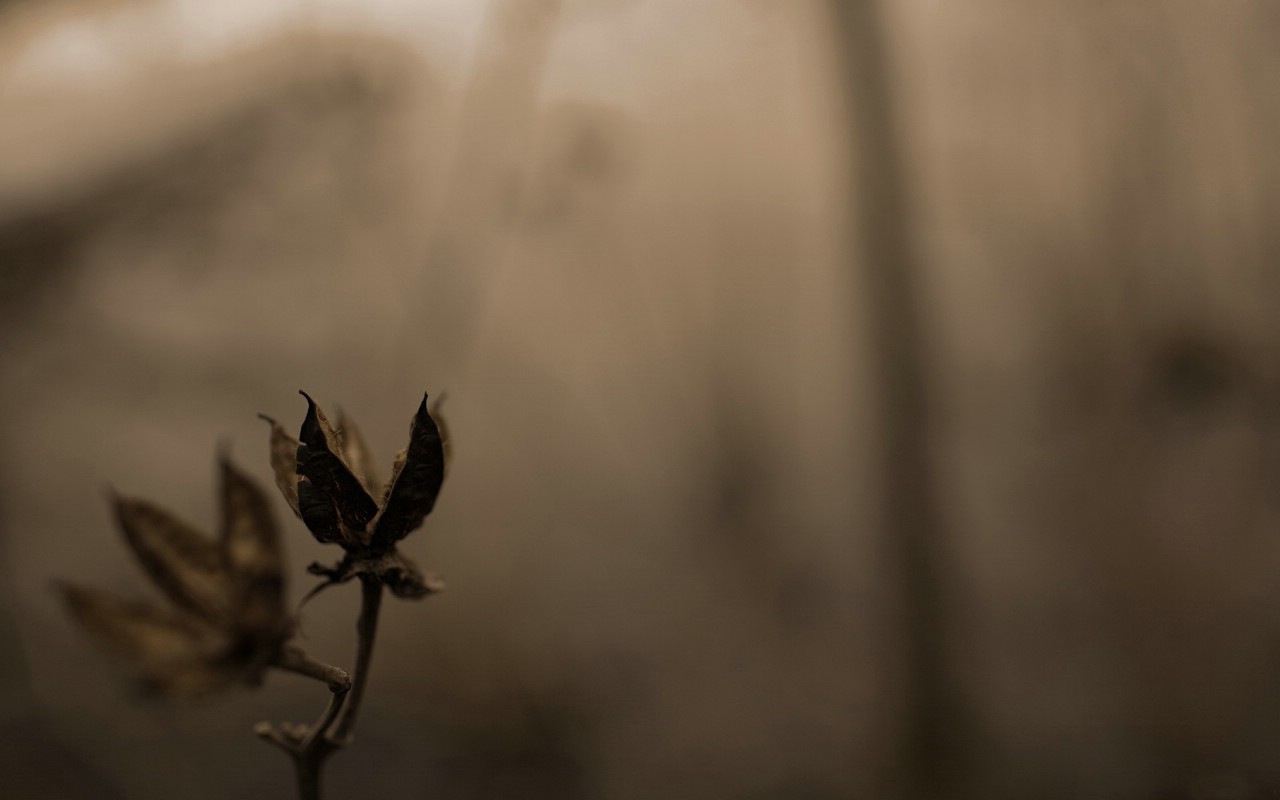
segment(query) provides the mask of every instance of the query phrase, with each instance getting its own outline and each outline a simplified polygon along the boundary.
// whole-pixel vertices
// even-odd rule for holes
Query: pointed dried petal
[[[303,393],[310,405],[299,435],[301,446],[298,451],[299,505],[303,521],[319,541],[359,545],[364,530],[377,513],[378,507],[339,455],[341,449],[324,414],[310,397]]]
[[[235,631],[270,642],[282,635],[286,627],[287,616],[284,604],[282,554],[278,531],[265,495],[248,477],[241,473],[224,456],[221,460],[222,545],[232,582],[231,603],[233,616],[232,625]]]
[[[205,639],[213,629],[178,611],[146,601],[120,597],[112,593],[72,584],[62,584],[60,588],[71,615],[91,634],[115,651],[132,658],[151,656],[161,660],[177,660],[186,658],[202,650]]]
[[[395,485],[407,459],[408,454],[408,450],[401,450],[396,456],[393,462],[390,479],[385,486],[378,502],[379,508],[385,508],[387,504],[392,487]]]
[[[200,532],[156,506],[145,501],[115,497],[115,511],[126,540],[153,583],[178,606],[196,613],[208,620],[224,619],[228,612],[228,574],[222,551],[216,543]]]
[[[444,455],[445,475],[447,475],[452,458],[452,449],[450,432],[447,421],[442,412],[442,408],[447,396],[443,393],[430,405],[429,414],[434,420],[440,433]]]
[[[298,494],[297,453],[299,442],[289,434],[279,422],[272,418],[263,414],[257,415],[271,425],[269,445],[270,451],[270,461],[277,487],[293,511],[300,517]]]
[[[402,460],[398,459],[396,472],[389,486],[385,506],[378,520],[370,544],[374,549],[388,547],[421,525],[424,518],[433,508],[444,478],[444,454],[440,431],[427,410],[427,398],[425,394],[411,425],[410,441]]]
[[[336,435],[340,449],[345,461],[371,498],[380,496],[383,490],[381,481],[378,475],[374,461],[359,429],[343,410],[339,409],[337,423]]]
[[[202,625],[193,617],[143,601],[122,598],[110,593],[67,584],[60,587],[68,609],[79,625],[106,647],[131,660],[141,670],[148,687],[168,694],[195,695],[223,687],[236,679],[236,673],[218,666],[218,655],[225,649],[226,641],[214,630]]]
[[[316,540],[321,543],[337,543],[345,545],[352,542],[343,525],[336,506],[327,495],[314,488],[311,482],[300,476],[298,487],[299,491],[300,516],[306,526]],[[306,444],[299,447],[300,455],[307,450]]]

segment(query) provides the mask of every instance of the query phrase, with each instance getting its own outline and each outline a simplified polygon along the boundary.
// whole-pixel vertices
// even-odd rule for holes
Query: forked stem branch
[[[362,596],[360,613],[357,622],[357,651],[354,675],[349,675],[345,670],[316,661],[296,647],[287,646],[273,666],[324,682],[329,687],[331,694],[327,706],[315,723],[309,726],[275,726],[261,722],[255,729],[258,735],[289,753],[294,759],[299,800],[317,800],[321,797],[320,776],[325,762],[330,754],[350,744],[357,715],[363,696],[372,659],[382,596],[382,583],[375,578],[361,577]]]

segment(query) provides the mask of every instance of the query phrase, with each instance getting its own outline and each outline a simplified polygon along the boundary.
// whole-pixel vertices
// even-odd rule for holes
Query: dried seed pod
[[[157,506],[141,500],[115,498],[116,516],[125,537],[149,578],[169,600],[168,604],[118,597],[110,593],[69,584],[60,587],[70,614],[88,633],[135,665],[148,689],[168,695],[203,694],[239,683],[257,684],[265,667],[275,659],[293,627],[284,603],[284,584],[279,534],[263,492],[225,458],[220,463],[222,530],[219,540],[208,537]]]
[[[396,543],[418,528],[434,507],[445,476],[445,440],[423,397],[411,423],[408,446],[395,459],[390,478],[383,487],[374,470],[369,450],[352,419],[341,413],[335,428],[312,398],[303,392],[309,406],[298,437],[295,458],[296,480],[280,476],[290,462],[285,454],[277,455],[287,440],[272,420],[271,452],[278,485],[288,501],[296,491],[299,515],[318,542],[340,544],[348,554],[336,568],[318,568],[334,584],[358,575],[373,577],[390,587],[399,597],[420,597],[443,588],[438,579],[425,577],[414,564],[395,550]]]

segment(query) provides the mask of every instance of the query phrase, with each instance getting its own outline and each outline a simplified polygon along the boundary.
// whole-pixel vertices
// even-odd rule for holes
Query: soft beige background
[[[437,510],[405,550],[450,583],[444,596],[388,606],[358,744],[329,765],[331,797],[882,798],[917,788],[900,770],[937,770],[948,797],[1255,798],[1280,785],[1280,590],[1277,263],[1280,18],[1268,2],[886,1],[881,29],[922,325],[931,481],[941,504],[938,657],[949,709],[939,727],[946,763],[902,761],[907,693],[894,533],[880,518],[883,430],[867,285],[877,266],[853,223],[878,196],[850,156],[877,121],[847,110],[840,47],[850,44],[827,3],[670,0],[320,3],[28,2],[0,4],[0,553],[0,757],[12,797],[276,797],[290,794],[288,763],[248,733],[257,719],[310,719],[323,701],[313,685],[276,675],[264,689],[179,708],[139,702],[119,669],[68,626],[49,588],[58,577],[145,592],[108,518],[104,487],[147,496],[210,528],[218,443],[267,482],[263,413],[299,422],[302,389],[353,414],[389,464],[422,390],[447,393],[457,459]],[[324,593],[302,615],[309,650],[349,664],[354,589]],[[334,557],[283,514],[299,597],[308,561]]]

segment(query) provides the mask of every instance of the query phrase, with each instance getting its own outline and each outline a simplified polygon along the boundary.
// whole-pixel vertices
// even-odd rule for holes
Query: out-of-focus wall
[[[1272,146],[1279,114],[1276,10],[1268,3],[966,4],[920,2],[897,8],[897,62],[924,250],[942,437],[938,443],[953,538],[954,630],[962,681],[973,710],[974,770],[1009,795],[1255,797],[1274,791],[1278,589],[1276,379],[1277,202],[1280,174]]]
[[[855,210],[878,197],[859,181],[857,137],[879,126],[898,144],[926,371],[929,479],[939,495],[939,668],[949,699],[946,795],[984,797],[1252,798],[1280,784],[1272,756],[1277,735],[1275,474],[1274,263],[1277,164],[1276,19],[1266,3],[881,3],[889,120],[869,120],[839,68],[844,41],[826,3],[641,0],[257,5],[151,2],[0,5],[0,553],[1,752],[21,796],[227,797],[289,793],[287,764],[248,733],[258,719],[309,719],[322,699],[305,681],[273,676],[264,689],[177,708],[138,701],[119,668],[70,628],[49,588],[57,577],[143,592],[102,497],[105,485],[153,499],[211,528],[217,443],[268,484],[262,412],[300,422],[299,387],[349,412],[389,462],[422,391],[443,392],[457,456],[436,513],[404,547],[450,583],[443,596],[388,606],[358,744],[331,763],[332,796],[812,798],[886,795],[908,721],[896,542],[884,521],[877,341],[868,334],[871,263]],[[349,664],[353,589],[323,592],[301,612],[308,650]],[[295,599],[309,587],[302,566],[334,556],[285,519]]]

